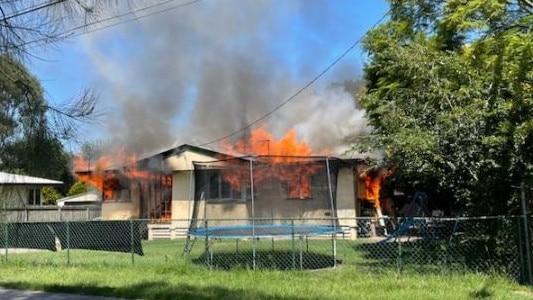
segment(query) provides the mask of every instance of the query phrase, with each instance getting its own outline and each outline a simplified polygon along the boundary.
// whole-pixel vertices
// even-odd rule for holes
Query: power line
[[[46,3],[39,5],[34,5],[27,8],[23,10],[18,12],[14,12],[14,13],[8,16],[3,17],[0,21],[2,23],[6,22],[7,20],[27,14],[33,12],[50,7],[54,5],[59,4],[63,2],[66,2],[68,0],[57,0],[57,1]]]
[[[98,31],[112,27],[128,23],[142,19],[152,16],[170,11],[175,9],[180,8],[201,2],[202,0],[194,0],[179,4],[157,11],[143,15],[139,16],[135,16],[134,18],[126,20],[105,26],[93,29],[94,30],[87,31],[72,35],[71,37],[75,37],[86,34]],[[73,32],[79,29],[114,19],[146,10],[165,4],[176,1],[177,0],[168,0],[163,2],[146,7],[119,15],[111,17],[95,22],[91,24],[82,25],[72,29],[68,32]]]
[[[67,35],[81,29],[104,22],[145,11],[150,9],[176,1],[177,0],[168,0],[161,2],[124,13],[78,26],[70,29],[58,34],[58,36],[75,37],[90,33],[137,20],[179,8],[200,2],[203,0],[195,0],[186,2],[157,11],[143,15],[127,20],[91,30],[82,32],[68,36]],[[67,1],[68,0],[58,0],[46,4],[30,7],[23,11],[4,18],[5,19],[9,19],[33,12]],[[20,44],[15,47],[18,48],[48,40],[48,38],[39,38]],[[3,70],[0,69],[4,74]]]
[[[369,32],[383,21],[387,17],[391,10],[389,10],[368,30],[359,38],[353,43],[335,59],[320,72],[292,95],[268,112],[262,116],[237,130],[231,133],[224,136],[205,143],[198,145],[201,146],[205,146],[211,144],[216,143],[238,134],[250,128],[273,114],[294,99],[317,81],[340,61],[358,45]]]
[[[70,29],[63,32],[59,34],[59,36],[63,35],[66,37],[71,38],[106,29],[112,27],[146,18],[155,15],[167,12],[175,9],[180,8],[201,2],[202,0],[194,0],[179,4],[160,10],[149,13],[126,20],[90,30],[74,34],[78,30],[101,23],[110,21],[119,18],[138,13],[144,11],[176,1],[177,0],[168,0],[134,10],[113,16],[103,19],[97,20],[93,22],[84,24]],[[37,39],[24,43],[19,46],[20,47],[40,42],[46,39]]]

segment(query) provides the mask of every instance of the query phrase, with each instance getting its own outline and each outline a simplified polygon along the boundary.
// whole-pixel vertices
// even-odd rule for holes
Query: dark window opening
[[[41,189],[39,188],[30,188],[28,191],[28,205],[33,205],[37,206],[41,205]]]
[[[250,197],[250,191],[248,186],[245,181],[238,178],[224,178],[225,173],[218,169],[204,170],[200,171],[200,176],[197,178],[199,181],[197,192],[197,197],[199,197],[209,201],[242,201]]]

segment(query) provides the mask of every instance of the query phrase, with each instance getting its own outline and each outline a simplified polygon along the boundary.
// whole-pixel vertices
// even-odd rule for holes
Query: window
[[[286,195],[287,199],[309,199],[313,198],[312,192],[313,182],[314,173],[316,172],[316,166],[307,164],[297,164],[295,165],[286,165],[282,167],[283,173],[283,177],[285,184],[286,188]]]
[[[328,183],[328,179],[326,171],[314,165],[304,165],[296,168],[292,167],[286,169],[284,181],[286,194],[286,199],[292,199],[309,200],[318,197],[318,198],[327,197],[329,189]]]
[[[311,183],[311,178],[301,176],[297,176],[297,177],[286,182],[287,186],[287,199],[308,199],[312,198]]]
[[[28,191],[28,205],[41,205],[41,189],[39,188],[29,188]]]
[[[207,200],[227,200],[234,199],[234,192],[229,182],[223,179],[220,171],[216,170],[210,170],[208,173],[208,182],[207,180],[208,188],[208,193]]]
[[[197,192],[200,197],[205,197],[206,200],[217,201],[244,201],[249,193],[248,189],[244,188],[245,184],[236,178],[225,178],[220,170],[205,170],[201,171],[201,175],[198,179]]]
[[[118,178],[114,172],[110,171],[106,171],[105,174],[105,178],[103,179],[102,186],[102,190],[103,200],[106,201],[115,201],[122,196],[120,192],[121,188],[121,186]],[[119,192],[118,194],[117,196],[117,192]]]

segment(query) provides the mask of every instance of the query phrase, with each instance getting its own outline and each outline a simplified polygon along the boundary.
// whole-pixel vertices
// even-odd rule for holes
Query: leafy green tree
[[[20,57],[30,54],[34,55],[38,47],[45,46],[56,43],[65,39],[77,31],[72,29],[84,30],[92,23],[97,23],[99,18],[106,16],[118,15],[119,11],[133,7],[131,1],[105,0],[94,1],[48,0],[41,1],[31,0],[6,0],[0,2],[0,53],[8,53],[16,57]]]
[[[48,187],[42,187],[43,203],[45,205],[54,205],[56,204],[58,199],[62,198],[61,194],[58,190],[53,187],[46,186]]]
[[[364,42],[364,47],[370,58],[364,70],[366,92],[360,103],[366,110],[372,133],[360,146],[360,150],[379,150],[383,152],[385,162],[395,166],[396,178],[419,180],[439,194],[448,196],[455,200],[455,209],[472,214],[500,214],[510,212],[519,207],[516,202],[517,188],[532,173],[533,165],[533,29],[533,7],[526,1],[472,0],[468,1],[454,0],[390,0],[390,20],[370,31]]]
[[[90,23],[95,23],[103,15],[109,16],[115,14],[124,7],[129,7],[129,2],[115,1],[30,1],[8,0],[0,2],[0,170],[62,180],[67,188],[74,180],[69,170],[70,157],[64,151],[62,143],[77,136],[79,124],[90,120],[96,116],[95,106],[97,97],[91,90],[84,90],[75,100],[60,106],[54,105],[52,101],[45,98],[40,82],[23,65],[28,54],[35,56],[39,47],[56,43],[75,33],[72,28],[83,29]]]
[[[0,55],[0,65],[3,69],[0,73],[0,108],[0,166],[0,170],[27,174],[35,176],[64,180],[65,174],[69,172],[68,166],[69,160],[64,150],[60,139],[50,126],[47,116],[48,107],[43,95],[43,91],[38,80],[20,63],[7,54]]]
[[[87,192],[89,189],[86,183],[85,183],[81,181],[76,181],[70,188],[67,193],[67,196],[71,196],[81,194]]]

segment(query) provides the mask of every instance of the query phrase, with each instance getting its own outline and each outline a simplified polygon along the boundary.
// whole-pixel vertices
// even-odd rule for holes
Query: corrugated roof
[[[63,184],[63,182],[59,181],[42,178],[29,176],[25,175],[15,174],[0,172],[0,185],[38,185],[54,185]]]

